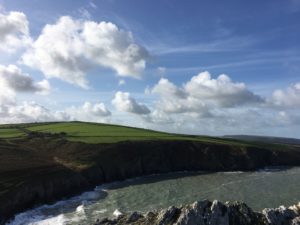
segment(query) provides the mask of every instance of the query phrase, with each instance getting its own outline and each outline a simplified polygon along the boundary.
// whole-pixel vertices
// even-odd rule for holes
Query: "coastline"
[[[8,204],[0,206],[1,215],[0,224],[4,224],[9,218],[18,213],[39,205],[52,203],[62,199],[77,195],[85,191],[92,190],[95,186],[107,183],[154,174],[164,174],[172,172],[188,171],[193,172],[199,171],[206,172],[252,171],[264,168],[267,166],[300,166],[300,151],[280,151],[269,149],[250,146],[234,146],[218,144],[211,144],[189,141],[143,141],[137,142],[131,141],[121,142],[113,144],[88,144],[77,142],[70,142],[62,139],[46,138],[34,138],[29,141],[23,140],[21,144],[27,148],[34,149],[40,154],[51,152],[50,158],[58,155],[62,158],[67,157],[79,157],[83,160],[89,162],[89,166],[84,166],[80,169],[75,169],[71,167],[67,163],[61,164],[62,160],[46,169],[44,169],[35,177],[29,176],[28,180],[20,186],[5,195],[1,197],[1,202],[8,202]],[[44,144],[43,152],[41,153],[39,149]],[[84,158],[88,152],[88,158]]]

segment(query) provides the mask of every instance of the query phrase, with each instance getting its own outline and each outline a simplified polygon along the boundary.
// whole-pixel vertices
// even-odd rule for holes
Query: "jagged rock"
[[[229,203],[231,202],[227,202],[224,204],[228,207],[229,215],[229,224],[234,224],[238,225],[240,224],[244,225],[261,224],[265,224],[264,217],[262,217],[259,213],[253,212],[251,208],[246,205],[245,203],[237,202]]]
[[[210,216],[209,217],[209,224],[212,225],[229,225],[228,208],[220,202],[216,200],[215,200],[211,206],[210,210],[211,212]]]
[[[158,214],[157,219],[157,224],[160,225],[170,224],[170,223],[174,222],[174,220],[176,216],[180,210],[177,208],[173,206],[172,206],[167,209],[168,210],[163,210]]]
[[[291,225],[300,225],[300,216],[296,217],[295,217],[292,221]]]
[[[227,202],[224,204],[216,200],[212,202],[206,200],[202,201],[198,201],[190,205],[179,207],[172,206],[167,209],[146,213],[144,216],[136,212],[129,215],[123,215],[113,220],[106,219],[96,224],[97,225],[103,224],[104,225],[124,225],[128,224],[137,225],[300,225],[300,204],[292,206],[288,208],[281,206],[275,209],[265,209],[261,212],[255,212],[244,203],[236,202],[231,203]]]
[[[273,225],[279,225],[290,224],[289,220],[290,221],[292,221],[296,216],[297,218],[297,213],[294,211],[290,209],[283,206],[278,207],[280,208],[272,209],[264,209],[262,213],[264,214],[268,222],[269,223]]]
[[[176,225],[190,225],[197,224],[202,225],[206,224],[208,213],[207,211],[211,204],[212,203],[207,200],[199,202],[200,201],[198,201],[194,203],[189,207],[183,207],[183,208],[177,222],[176,221]]]
[[[135,222],[139,219],[143,217],[140,213],[136,212],[133,212],[130,216],[129,214],[128,220],[127,218],[126,223],[131,223]]]
[[[293,210],[296,214],[300,214],[300,202],[296,205],[290,206],[289,209]]]

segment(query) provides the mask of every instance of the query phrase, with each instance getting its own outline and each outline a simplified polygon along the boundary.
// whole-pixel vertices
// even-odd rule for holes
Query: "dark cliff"
[[[0,225],[16,213],[27,209],[39,204],[48,203],[77,194],[100,184],[149,174],[182,171],[197,171],[201,170],[210,171],[253,170],[267,166],[300,166],[300,152],[299,148],[277,149],[247,145],[236,145],[218,144],[190,141],[171,140],[141,141],[130,141],[108,144],[89,144],[67,141],[62,138],[44,137],[17,140],[13,143],[0,144],[3,148],[10,149],[10,153],[1,158],[0,209]]]

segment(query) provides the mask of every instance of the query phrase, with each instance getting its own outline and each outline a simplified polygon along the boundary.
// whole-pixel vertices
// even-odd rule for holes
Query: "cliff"
[[[267,166],[300,166],[300,152],[298,148],[270,148],[248,145],[242,145],[209,143],[185,140],[161,140],[127,141],[112,143],[91,144],[79,142],[72,142],[60,137],[35,137],[6,141],[0,140],[0,152],[4,154],[0,158],[0,203],[0,225],[15,214],[40,204],[50,203],[60,199],[72,196],[101,184],[149,174],[182,171],[218,171],[253,170]]]

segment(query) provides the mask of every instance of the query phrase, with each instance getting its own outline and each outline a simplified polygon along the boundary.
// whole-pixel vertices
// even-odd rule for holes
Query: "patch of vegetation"
[[[134,141],[157,140],[182,140],[197,141],[223,144],[246,145],[246,143],[240,141],[204,136],[187,135],[173,134],[169,133],[150,130],[146,129],[122,126],[97,123],[75,122],[63,122],[59,123],[53,123],[31,124],[25,125],[25,128],[31,131],[37,132],[58,133],[66,133],[66,138],[70,141],[76,141],[81,142],[98,144],[99,143],[114,143],[124,141]]]
[[[16,128],[4,127],[0,127],[0,138],[10,138],[23,137],[25,136],[24,132],[23,132]]]

